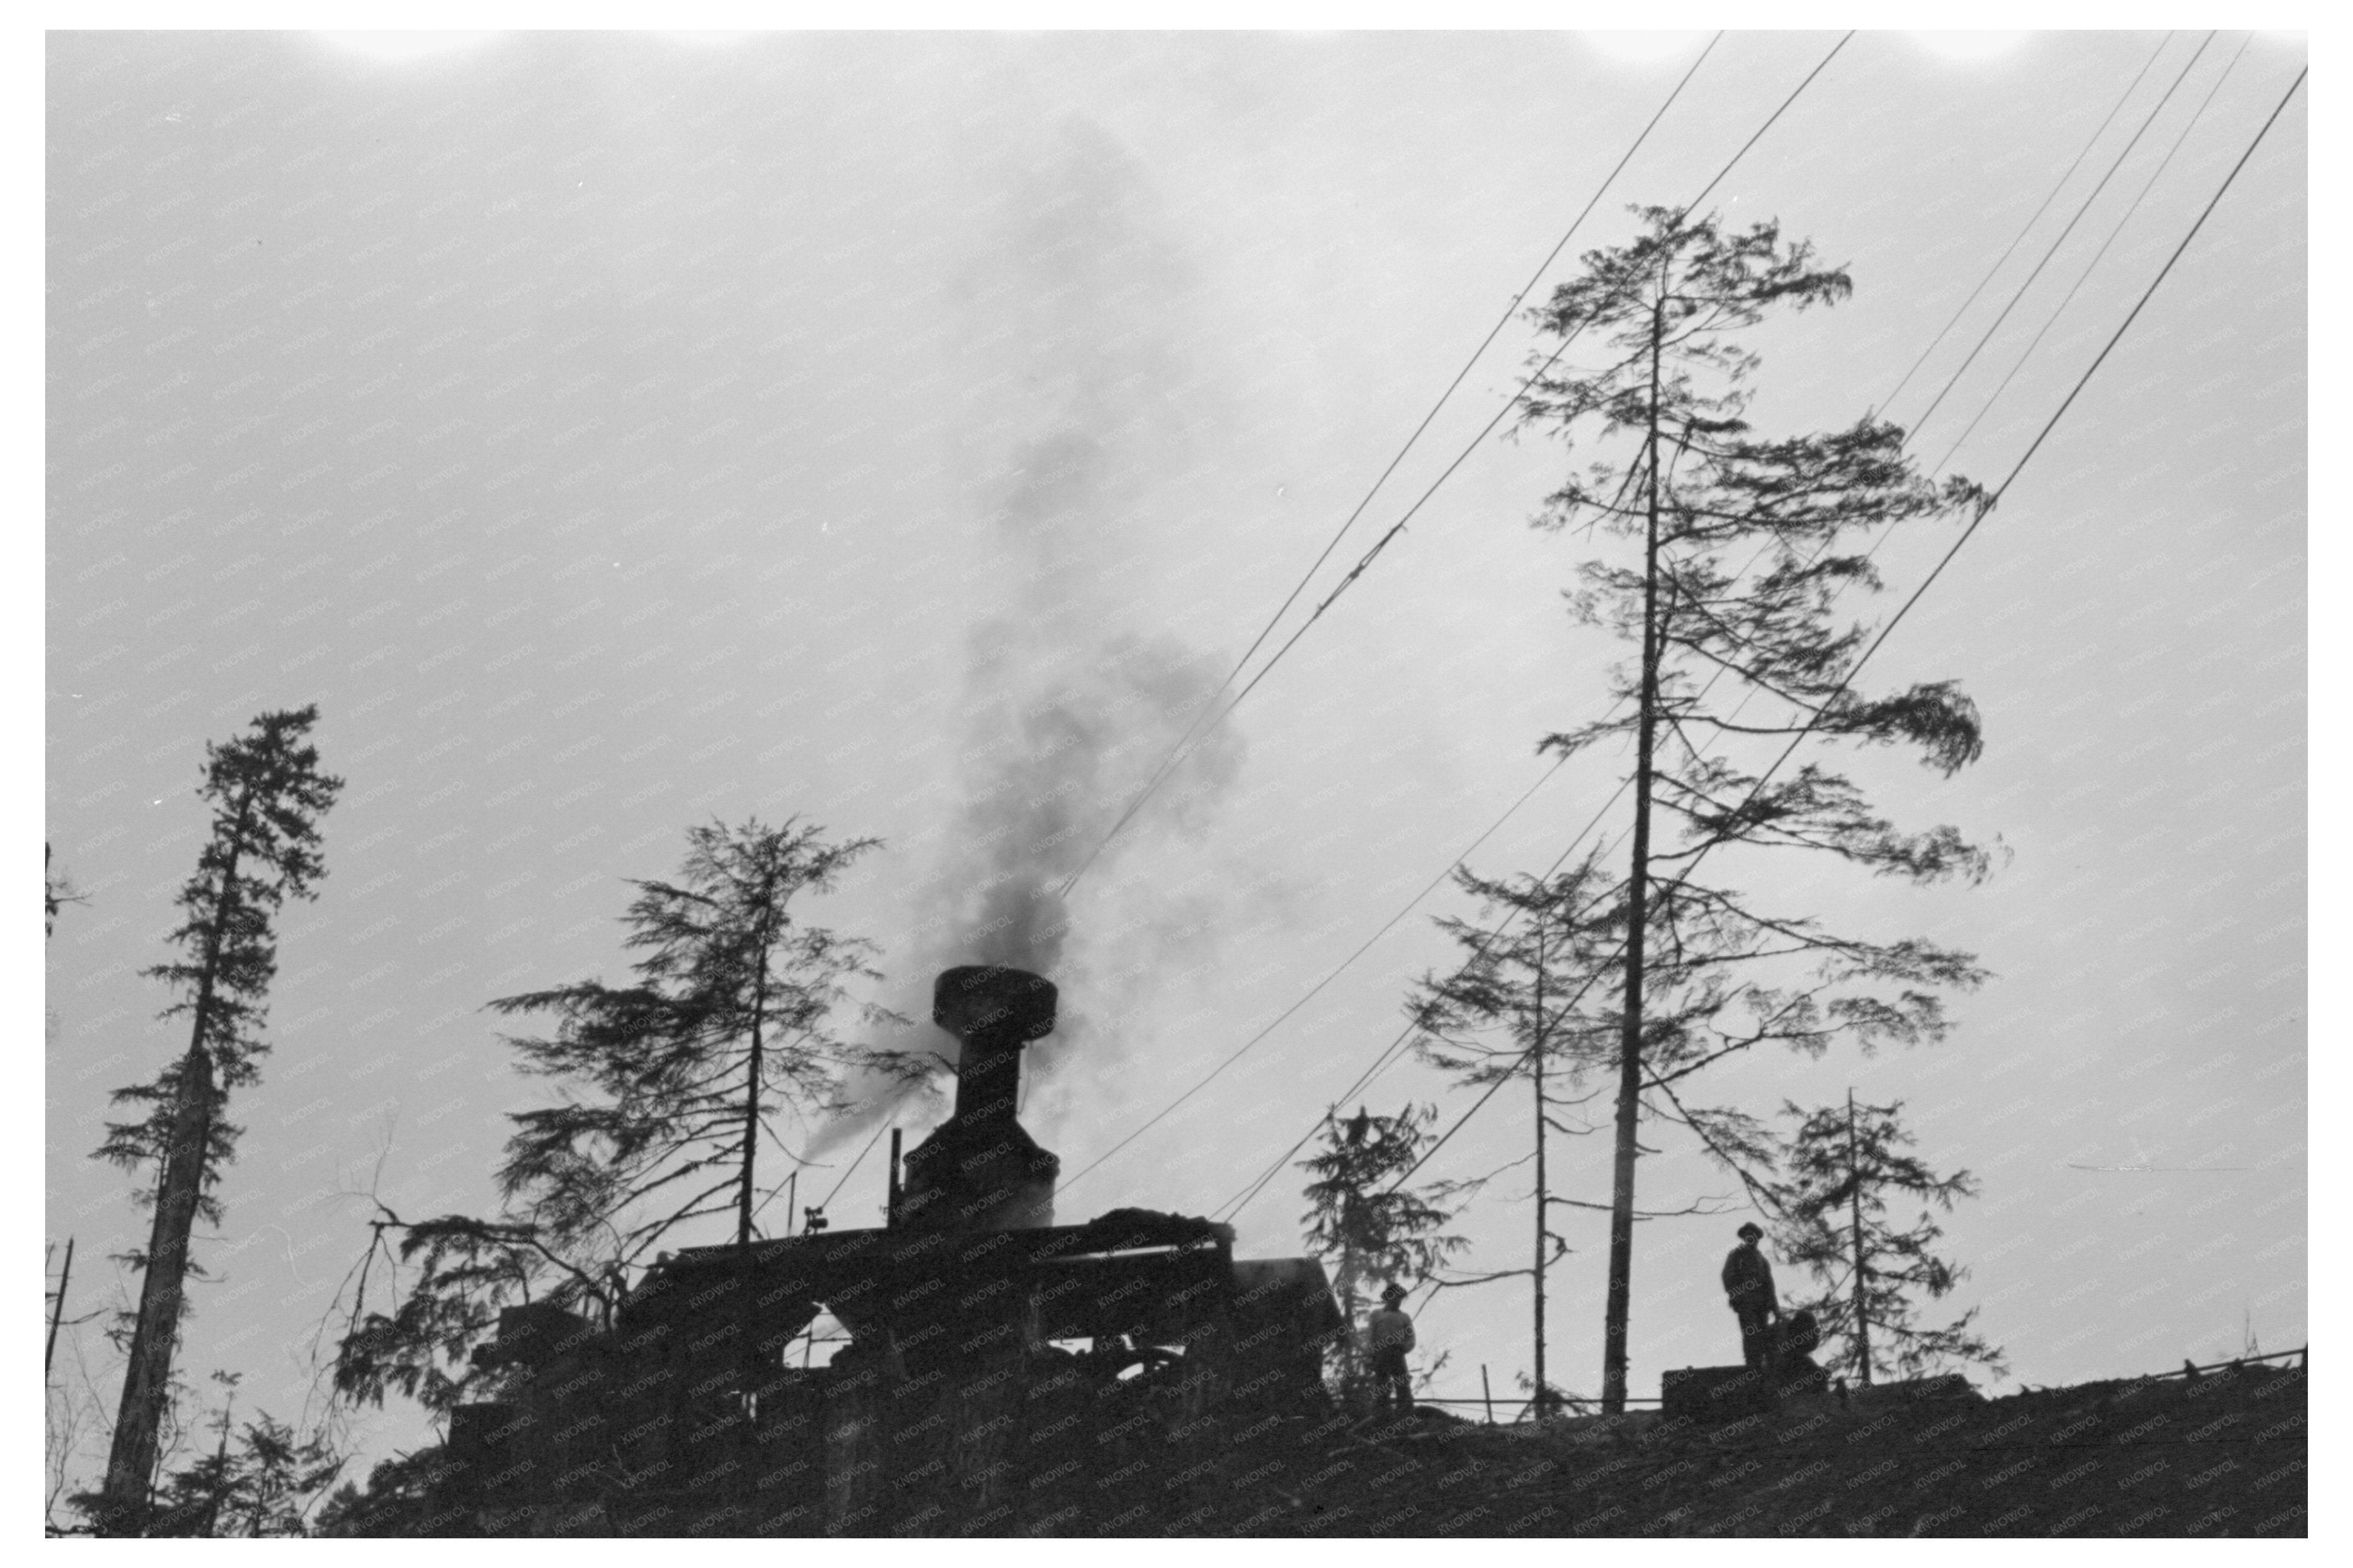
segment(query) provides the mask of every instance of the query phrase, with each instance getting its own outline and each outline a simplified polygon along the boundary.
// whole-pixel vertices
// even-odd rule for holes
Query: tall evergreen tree
[[[828,842],[823,828],[793,819],[777,828],[756,822],[692,827],[678,879],[639,882],[625,918],[638,983],[619,987],[593,979],[492,1001],[495,1014],[552,1018],[552,1033],[508,1037],[526,1073],[556,1080],[563,1091],[557,1104],[517,1113],[498,1178],[503,1213],[496,1221],[450,1215],[409,1225],[389,1215],[378,1227],[402,1229],[401,1258],[420,1260],[419,1273],[394,1315],[359,1314],[339,1353],[338,1384],[347,1395],[377,1400],[391,1387],[441,1408],[458,1398],[467,1381],[441,1370],[493,1329],[501,1305],[527,1298],[604,1317],[657,1246],[720,1223],[748,1256],[763,1204],[782,1183],[760,1181],[764,1148],[795,1162],[780,1120],[829,1110],[846,1069],[870,1066],[913,1075],[922,1070],[905,1058],[849,1043],[837,1031],[853,982],[880,980],[872,943],[807,921],[793,905],[800,895],[825,892],[879,841]],[[897,1021],[878,1007],[858,1007],[867,1024]]]
[[[1532,1292],[1532,1380],[1540,1411],[1554,1403],[1547,1364],[1547,1282],[1550,1266],[1567,1251],[1567,1241],[1552,1228],[1554,1208],[1572,1201],[1554,1195],[1548,1171],[1549,1135],[1588,1132],[1557,1121],[1557,1109],[1610,1059],[1615,1018],[1592,983],[1613,959],[1600,918],[1610,893],[1594,856],[1554,876],[1489,879],[1458,867],[1456,886],[1479,904],[1477,921],[1446,916],[1436,922],[1466,953],[1460,966],[1445,975],[1426,974],[1415,988],[1408,1010],[1418,1030],[1417,1049],[1426,1059],[1473,1088],[1525,1079],[1531,1090],[1534,1234],[1529,1268],[1500,1271],[1485,1279],[1529,1277]]]
[[[198,795],[213,808],[212,833],[177,900],[185,920],[169,937],[184,956],[144,971],[179,994],[160,1016],[190,1019],[190,1047],[151,1082],[116,1090],[115,1102],[146,1108],[142,1120],[111,1124],[98,1155],[131,1169],[154,1169],[155,1182],[143,1196],[155,1209],[149,1246],[129,1260],[142,1271],[142,1290],[100,1510],[101,1529],[135,1533],[143,1521],[181,1318],[195,1219],[218,1224],[221,1211],[212,1191],[240,1132],[221,1115],[230,1091],[258,1081],[268,989],[277,966],[274,919],[289,897],[311,900],[324,870],[318,825],[343,782],[319,770],[318,750],[306,740],[318,711],[310,707],[258,715],[248,734],[208,748]]]
[[[1785,1184],[1775,1240],[1783,1257],[1808,1268],[1821,1292],[1809,1302],[1826,1338],[1843,1341],[1842,1359],[1859,1384],[1869,1384],[1881,1371],[1911,1378],[1968,1362],[2003,1371],[2003,1352],[1971,1331],[1975,1308],[1943,1327],[1924,1327],[1917,1321],[1918,1298],[1942,1299],[1968,1274],[1930,1250],[1943,1236],[1926,1205],[1949,1212],[1956,1198],[1976,1196],[1978,1183],[1967,1170],[1941,1175],[1905,1150],[1916,1142],[1901,1121],[1902,1102],[1858,1106],[1851,1090],[1844,1103],[1807,1110],[1785,1103],[1785,1115],[1796,1124],[1784,1152]],[[1916,1222],[1900,1229],[1886,1210],[1895,1197],[1921,1203]]]
[[[1444,1260],[1466,1243],[1443,1230],[1451,1216],[1436,1193],[1399,1185],[1399,1179],[1417,1163],[1436,1117],[1436,1108],[1407,1105],[1393,1116],[1376,1116],[1362,1109],[1345,1121],[1330,1113],[1321,1131],[1321,1146],[1297,1163],[1313,1178],[1303,1191],[1311,1207],[1303,1217],[1310,1252],[1332,1260],[1345,1332],[1335,1351],[1335,1374],[1344,1391],[1356,1391],[1366,1380],[1366,1366],[1358,1333],[1360,1311],[1381,1281],[1394,1281],[1409,1288],[1437,1278]]]
[[[495,1000],[493,1013],[553,1016],[553,1035],[510,1037],[526,1070],[590,1094],[519,1115],[499,1177],[502,1196],[522,1201],[558,1246],[614,1225],[625,1266],[671,1225],[732,1210],[734,1240],[753,1240],[762,1141],[782,1145],[775,1122],[788,1103],[822,1110],[852,1048],[831,1032],[834,1013],[849,1003],[847,982],[881,980],[871,962],[875,945],[797,918],[791,902],[802,893],[823,893],[880,842],[871,837],[828,844],[822,828],[792,820],[774,829],[756,822],[689,829],[689,850],[677,882],[642,881],[626,917],[639,984],[617,989],[593,980]]]
[[[1946,1028],[1936,992],[1982,978],[1970,955],[1917,941],[1875,942],[1830,933],[1814,918],[1764,910],[1732,886],[1698,879],[1701,859],[1720,848],[1819,851],[1868,872],[1923,883],[1985,876],[1989,859],[1950,826],[1908,834],[1876,814],[1854,783],[1812,761],[1774,776],[1780,745],[1808,735],[1869,745],[1908,745],[1947,774],[1975,760],[1982,746],[1975,705],[1948,681],[1868,698],[1850,688],[1871,628],[1834,618],[1837,595],[1881,586],[1858,535],[1886,525],[1935,520],[1986,503],[1967,481],[1930,482],[1905,455],[1902,430],[1867,416],[1845,430],[1774,439],[1757,437],[1745,418],[1758,359],[1734,337],[1777,310],[1835,304],[1852,284],[1767,222],[1739,230],[1674,209],[1641,208],[1644,230],[1627,246],[1587,253],[1581,271],[1535,313],[1543,330],[1599,361],[1582,365],[1564,352],[1541,368],[1525,397],[1525,419],[1590,451],[1592,461],[1551,496],[1536,524],[1620,542],[1618,551],[1585,562],[1572,613],[1635,646],[1635,658],[1611,671],[1609,714],[1544,740],[1543,750],[1572,753],[1612,738],[1629,742],[1632,806],[1627,882],[1614,907],[1621,950],[1610,1249],[1604,1327],[1604,1409],[1624,1408],[1638,1121],[1648,1113],[1681,1122],[1745,1173],[1758,1148],[1757,1122],[1734,1108],[1688,1104],[1682,1085],[1714,1062],[1776,1040],[1817,1054],[1842,1035],[1864,1044],[1936,1038]]]

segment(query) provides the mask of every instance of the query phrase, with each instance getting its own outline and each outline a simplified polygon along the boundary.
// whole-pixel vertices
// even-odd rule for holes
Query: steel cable
[[[1437,490],[1469,458],[1510,412],[1518,405],[1520,397],[1567,350],[1575,338],[1573,332],[1549,358],[1526,378],[1493,418],[1489,421],[1415,502],[1403,517],[1388,530],[1344,577],[1339,584],[1311,614],[1307,621],[1285,641],[1234,698],[1221,708],[1204,725],[1198,721],[1161,765],[1083,862],[1058,889],[1058,895],[1067,897],[1109,844],[1137,814],[1158,788],[1207,738],[1208,732],[1224,721],[1296,644],[1307,629],[1314,625],[1340,595],[1360,577],[1363,573]],[[1770,127],[1781,117],[1854,36],[1853,30],[1845,33],[1818,64],[1782,101],[1708,183],[1685,208],[1695,206],[1726,177]],[[1251,645],[1253,652],[1271,632],[1274,626],[1304,588],[1309,578],[1304,578],[1284,603],[1283,608],[1261,634],[1259,639]],[[1219,687],[1219,693],[1222,694],[1247,663],[1250,655],[1246,654]],[[1606,180],[1579,216],[1578,223],[1599,200],[1609,182]],[[1340,537],[1336,533],[1333,541],[1310,572],[1309,579],[1337,543]],[[1670,105],[1692,74],[1688,72],[1667,100]],[[1556,256],[1566,244],[1568,237],[1566,234],[1552,254]],[[1621,158],[1618,169],[1621,169],[1635,149],[1630,147],[1625,158]],[[1352,513],[1347,525],[1344,524],[1342,533],[1356,521],[1356,513]],[[1641,139],[1647,137],[1650,128],[1646,126],[1641,138],[1638,138],[1635,146],[1639,147]],[[1393,460],[1389,470],[1384,470],[1383,479],[1397,466]],[[1454,384],[1459,384],[1462,375],[1459,373]],[[1214,693],[1209,703],[1214,706],[1217,697]],[[1614,168],[1609,179],[1614,179],[1618,170]],[[1655,125],[1659,115],[1654,115],[1651,124]],[[1492,342],[1494,332],[1491,331],[1487,342]],[[1696,70],[1699,62],[1695,61],[1692,70]],[[1662,105],[1659,113],[1663,114],[1666,106]],[[1366,499],[1367,503],[1372,497],[1369,491]],[[1363,510],[1363,503],[1359,503],[1358,513]],[[1524,289],[1520,298],[1524,298],[1527,290]],[[1513,309],[1518,308],[1516,298]],[[1438,411],[1433,407],[1431,416]],[[1423,427],[1429,423],[1426,416]],[[1482,342],[1481,353],[1486,345]],[[1470,369],[1466,363],[1464,374]],[[1499,322],[1497,331],[1503,323]]]

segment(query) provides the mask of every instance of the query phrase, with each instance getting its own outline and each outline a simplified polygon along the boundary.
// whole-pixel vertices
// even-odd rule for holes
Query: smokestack
[[[1060,1159],[1036,1143],[1016,1120],[1022,1047],[1053,1032],[1057,988],[1040,975],[1000,965],[967,965],[944,970],[934,984],[934,1021],[962,1044],[954,1113],[929,1139],[908,1152],[892,1224],[924,1228],[1002,1230],[1050,1226]]]
[[[1021,1047],[1051,1033],[1056,1020],[1057,987],[1041,977],[1018,969],[995,965],[970,965],[948,969],[939,975],[934,987],[934,1022],[962,1043],[954,1115],[962,1120],[1011,1122],[1015,1118],[1018,1096]]]

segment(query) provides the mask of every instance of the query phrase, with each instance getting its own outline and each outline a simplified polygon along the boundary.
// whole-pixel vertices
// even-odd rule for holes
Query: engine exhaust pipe
[[[962,1047],[954,1113],[931,1137],[906,1154],[898,1199],[892,1208],[891,1225],[925,1228],[1004,1230],[1050,1226],[1060,1159],[1037,1144],[1017,1121],[1022,1047],[1053,1032],[1058,992],[1050,981],[1026,971],[997,965],[966,965],[945,970],[934,983],[934,1022],[958,1039]]]

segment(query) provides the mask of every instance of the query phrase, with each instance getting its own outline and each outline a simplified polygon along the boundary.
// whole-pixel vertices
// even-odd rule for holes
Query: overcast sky
[[[486,1207],[507,1115],[545,1092],[513,1077],[483,1003],[586,974],[619,979],[624,879],[671,873],[691,822],[798,815],[889,845],[811,913],[879,942],[901,1006],[960,958],[995,799],[1043,800],[1090,849],[1687,68],[1704,36],[1648,47],[1570,35],[510,37],[400,52],[299,35],[52,35],[47,76],[47,837],[88,899],[47,944],[47,1237],[77,1237],[77,1310],[129,1288],[105,1255],[145,1239],[121,1173],[90,1161],[110,1090],[185,1048],[147,980],[202,837],[201,751],[267,709],[318,702],[322,760],[349,784],[327,823],[324,896],[284,918],[271,1040],[181,1365],[246,1372],[242,1400],[296,1414],[322,1318],[364,1244],[368,1184],[405,1215]],[[1905,1099],[1926,1157],[1984,1183],[1947,1224],[1982,1330],[2038,1384],[2150,1370],[2306,1335],[2306,116],[2299,93],[2172,274],[1991,518],[1875,659],[1867,685],[1957,679],[1985,715],[1985,760],[1951,781],[1881,754],[1854,766],[1901,823],[1950,822],[2009,852],[1989,884],[1918,892],[1806,874],[1770,889],[1872,935],[1925,934],[1976,952],[1993,974],[1939,1047],[1728,1068],[1721,1100]],[[1326,977],[1546,772],[1537,737],[1599,715],[1608,647],[1569,625],[1558,598],[1585,547],[1526,525],[1568,459],[1538,433],[1483,445],[1080,883],[1052,963],[1065,1016],[1028,1119],[1076,1173]],[[1999,481],[2113,332],[2305,62],[2294,37],[2112,34],[1954,51],[1899,34],[1858,35],[1708,198],[1727,221],[1775,218],[1853,275],[1852,301],[1759,330],[1761,427],[1828,428],[1883,405],[2163,43],[2145,79],[2024,245],[1886,413],[1916,421],[2179,71],[2189,74],[1915,443],[1936,462],[2021,364],[1947,466]],[[1409,982],[1447,956],[1427,917],[1466,910],[1436,894],[1210,1086],[1063,1194],[1066,1220],[1130,1205],[1204,1214],[1230,1199],[1393,1039]],[[1569,247],[1626,237],[1625,204],[1688,201],[1838,40],[1800,33],[1726,36]],[[1714,1273],[1739,1215],[1645,1224],[1634,1263],[1633,1391],[1737,1351]],[[1326,567],[1317,598],[1508,400],[1533,336],[1508,325]],[[1446,1394],[1509,1387],[1529,1363],[1525,1283],[1444,1293],[1421,1314]],[[1597,753],[1554,775],[1471,860],[1486,875],[1543,868],[1610,797],[1620,760]],[[1583,1214],[1554,1277],[1551,1365],[1573,1391],[1599,1386],[1604,1220]],[[1506,1175],[1461,1220],[1479,1268],[1525,1264],[1525,1178]],[[837,1226],[875,1222],[884,1175],[860,1131],[819,1146]],[[1526,1108],[1499,1099],[1430,1168],[1471,1176],[1526,1152]],[[1732,1187],[1665,1128],[1641,1198],[1671,1208]],[[1239,1215],[1244,1254],[1297,1251],[1300,1181],[1287,1173]],[[1607,1201],[1606,1135],[1555,1147],[1562,1191]],[[1883,552],[1892,611],[1951,538],[1935,529]],[[1470,1100],[1409,1065],[1364,1092],[1372,1109]],[[115,1383],[93,1325],[81,1342],[111,1410]]]

